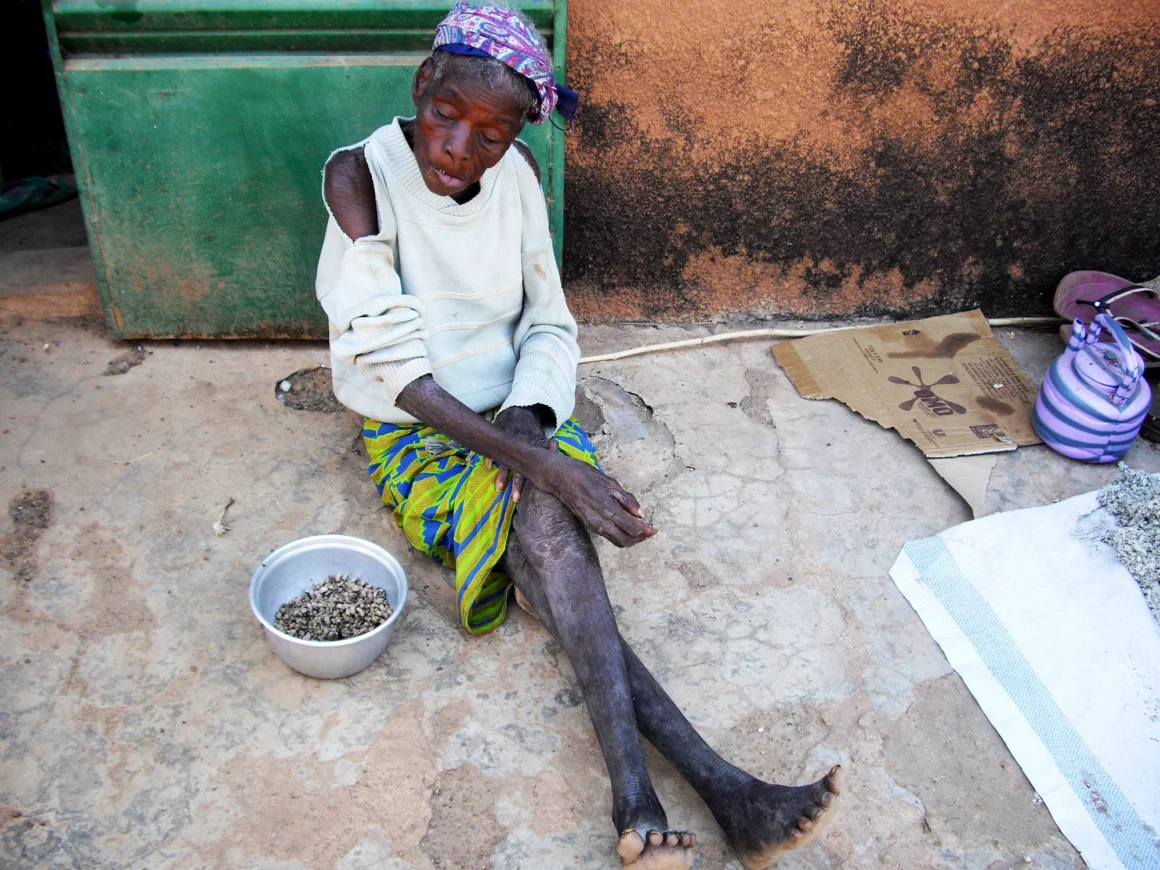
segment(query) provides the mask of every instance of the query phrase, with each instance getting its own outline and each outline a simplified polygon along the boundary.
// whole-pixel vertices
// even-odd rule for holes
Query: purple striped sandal
[[[1143,378],[1144,364],[1121,326],[1109,313],[1099,313],[1090,325],[1077,318],[1072,325],[1072,332],[1066,351],[1052,363],[1046,375],[1033,412],[1033,426],[1044,442],[1061,454],[1088,462],[1105,463],[1119,460],[1128,452],[1141,428],[1151,403],[1151,389]],[[1099,340],[1104,329],[1113,337],[1109,344]]]

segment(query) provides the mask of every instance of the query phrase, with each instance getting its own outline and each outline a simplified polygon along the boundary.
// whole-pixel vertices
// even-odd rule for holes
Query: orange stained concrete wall
[[[927,314],[980,305],[991,315],[1049,310],[1053,285],[1070,269],[1102,268],[1142,280],[1160,272],[1160,0],[684,0],[569,0],[569,80],[585,97],[568,145],[564,284],[581,319],[686,320],[735,315]]]

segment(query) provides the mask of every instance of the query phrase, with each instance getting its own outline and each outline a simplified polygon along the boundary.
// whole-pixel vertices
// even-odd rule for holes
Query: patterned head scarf
[[[510,10],[494,6],[476,5],[459,0],[438,26],[432,50],[441,50],[456,54],[494,58],[526,78],[538,97],[530,112],[528,120],[534,124],[544,123],[554,108],[570,122],[578,107],[580,95],[555,80],[551,58],[537,34],[520,16]]]

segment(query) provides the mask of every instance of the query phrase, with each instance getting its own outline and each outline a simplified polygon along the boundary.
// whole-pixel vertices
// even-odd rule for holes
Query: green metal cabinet
[[[321,167],[332,149],[360,140],[394,116],[414,110],[410,94],[413,71],[427,54],[435,27],[452,3],[400,0],[44,0],[46,23],[107,324],[116,337],[320,337],[326,334],[325,320],[313,294],[314,271],[327,217],[320,197]],[[523,134],[541,166],[558,259],[562,244],[563,136],[553,125],[527,126]],[[553,51],[558,77],[564,78],[566,0],[527,0],[518,4],[540,28]]]

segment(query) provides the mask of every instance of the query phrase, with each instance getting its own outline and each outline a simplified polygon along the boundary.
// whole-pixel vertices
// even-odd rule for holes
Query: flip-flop
[[[1143,326],[1129,319],[1116,317],[1116,321],[1123,327],[1125,332],[1140,356],[1146,369],[1155,369],[1160,368],[1160,356],[1152,348],[1160,338],[1155,330],[1160,327],[1156,324],[1149,324]],[[1060,338],[1065,346],[1069,343],[1073,328],[1071,323],[1060,325],[1059,330]],[[1100,343],[1106,343],[1114,341],[1108,332],[1100,335]]]
[[[1128,317],[1115,317],[1116,321],[1123,327],[1130,340],[1142,357],[1147,368],[1160,366],[1160,321],[1138,322]]]
[[[1081,271],[1068,274],[1059,284],[1054,299],[1054,308],[1059,315],[1070,321],[1078,319],[1088,323],[1100,312],[1110,313],[1125,329],[1130,340],[1150,367],[1160,365],[1160,293],[1148,285],[1136,284],[1113,274],[1095,271]]]

